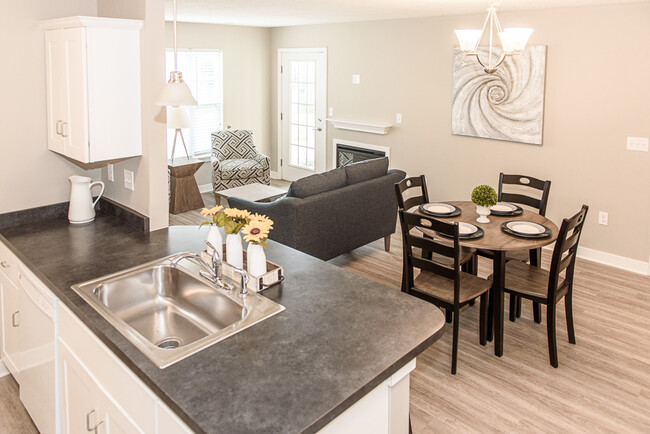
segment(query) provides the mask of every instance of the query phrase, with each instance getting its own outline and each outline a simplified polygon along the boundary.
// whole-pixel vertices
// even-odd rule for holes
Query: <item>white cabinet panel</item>
[[[142,21],[92,17],[74,17],[41,22],[45,29],[46,53],[48,148],[76,160],[87,163],[142,155],[139,29],[142,25]]]
[[[19,335],[20,320],[19,293],[17,287],[4,274],[0,272],[1,301],[2,305],[2,331],[3,335],[2,344],[2,357],[5,364],[16,380],[20,383],[19,363],[18,359],[21,349],[21,341]]]

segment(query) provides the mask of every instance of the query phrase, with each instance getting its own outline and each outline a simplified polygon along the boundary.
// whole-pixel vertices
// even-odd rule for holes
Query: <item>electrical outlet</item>
[[[627,137],[627,147],[626,145],[627,150],[647,152],[649,151],[649,139],[641,137]]]
[[[396,113],[396,122],[397,124],[401,124],[402,122],[402,114],[400,113]]]
[[[132,171],[128,170],[124,170],[124,188],[128,189],[129,190],[134,191],[134,174]]]
[[[328,116],[333,116],[334,114],[334,109],[333,107],[329,107],[328,112]]]
[[[601,210],[598,215],[598,223],[601,225],[608,225],[608,213],[606,212],[602,212]]]
[[[352,77],[352,84],[360,84],[360,74],[353,74]]]
[[[108,181],[113,182],[114,182],[114,168],[113,164],[109,163],[107,165],[107,175]]]

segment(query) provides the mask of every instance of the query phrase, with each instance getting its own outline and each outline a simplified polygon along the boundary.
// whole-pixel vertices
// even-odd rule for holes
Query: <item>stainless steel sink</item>
[[[256,293],[249,292],[245,297],[241,297],[238,290],[228,291],[218,287],[199,275],[199,267],[187,262],[174,267],[170,265],[170,257],[72,286],[75,291],[159,367],[164,368],[209,346],[243,330],[284,310],[284,307]]]

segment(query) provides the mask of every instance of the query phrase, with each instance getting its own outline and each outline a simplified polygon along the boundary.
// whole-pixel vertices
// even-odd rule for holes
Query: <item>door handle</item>
[[[103,420],[99,420],[95,425],[91,427],[91,424],[90,419],[92,414],[95,413],[95,408],[88,413],[87,414],[87,431],[89,432],[93,432],[97,433],[98,426],[103,423]]]
[[[5,268],[10,268],[10,264],[6,261],[2,261],[1,263],[0,261],[0,265],[4,268],[7,269]]]
[[[316,128],[313,128],[314,131],[318,131],[318,132],[322,131],[322,128],[320,127]]]
[[[17,311],[12,314],[12,326],[14,327],[18,327],[20,324],[19,319],[20,321],[19,314],[21,312]]]
[[[59,119],[56,123],[56,133],[57,135],[61,135],[61,127],[62,121],[60,120]]]
[[[65,131],[68,124],[66,123],[68,122],[62,122],[61,134],[63,138],[68,137],[68,134],[63,131]]]

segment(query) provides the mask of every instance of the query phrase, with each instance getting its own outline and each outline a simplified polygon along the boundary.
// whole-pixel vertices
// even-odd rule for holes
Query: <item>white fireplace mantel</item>
[[[353,121],[348,121],[332,119],[327,119],[334,128],[348,130],[377,134],[384,135],[388,133],[393,125],[387,124],[372,124]]]

